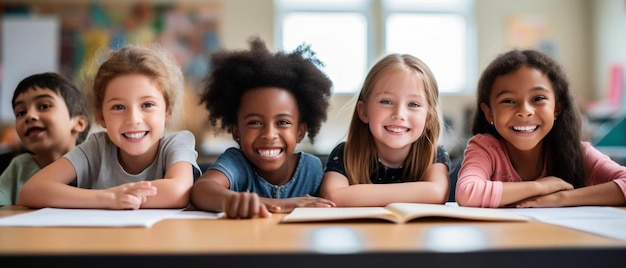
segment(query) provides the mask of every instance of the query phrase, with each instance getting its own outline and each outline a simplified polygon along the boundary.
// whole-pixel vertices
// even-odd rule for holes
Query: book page
[[[149,209],[127,210],[82,209],[70,209],[44,208],[39,210],[6,217],[0,218],[0,227],[4,226],[19,227],[150,227],[157,222],[182,210],[180,209]]]
[[[381,207],[341,207],[325,208],[303,207],[299,207],[294,209],[291,213],[285,216],[282,220],[282,222],[305,222],[322,221],[339,220],[362,219],[380,219],[398,223],[398,218],[390,211]]]
[[[387,209],[393,211],[400,216],[402,222],[410,221],[411,220],[422,217],[442,217],[462,219],[472,220],[493,221],[529,221],[530,219],[525,216],[512,213],[503,209],[466,207],[435,204],[405,203],[394,203],[387,206]]]
[[[506,209],[513,213],[527,216],[539,221],[551,224],[569,228],[587,232],[620,240],[626,240],[626,209],[622,209],[613,207],[599,206],[581,206],[577,207],[543,208],[514,208]]]

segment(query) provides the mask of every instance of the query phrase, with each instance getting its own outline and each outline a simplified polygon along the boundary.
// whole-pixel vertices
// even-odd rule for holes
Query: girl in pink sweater
[[[513,50],[499,56],[484,70],[478,84],[477,95],[477,107],[471,131],[474,136],[468,142],[456,189],[456,200],[460,205],[482,207],[554,207],[592,205],[610,205],[617,206],[626,204],[626,167],[621,166],[594,148],[587,142],[581,142],[581,117],[571,95],[567,79],[559,64],[543,53],[531,50]]]

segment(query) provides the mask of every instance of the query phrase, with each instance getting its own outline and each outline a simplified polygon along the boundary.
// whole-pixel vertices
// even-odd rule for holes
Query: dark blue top
[[[403,178],[404,167],[396,168],[387,167],[379,161],[378,163],[377,170],[373,172],[370,178],[371,182],[377,184],[396,183],[414,181],[414,180]],[[345,142],[342,142],[335,147],[329,156],[325,171],[334,171],[346,176],[345,165],[343,160],[345,148]],[[437,149],[437,153],[435,163],[443,163],[449,168],[451,164],[449,155],[443,146],[439,146]]]

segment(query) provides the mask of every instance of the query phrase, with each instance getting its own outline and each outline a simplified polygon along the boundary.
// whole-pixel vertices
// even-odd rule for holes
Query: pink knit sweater
[[[502,193],[502,182],[521,182],[522,180],[510,162],[503,142],[489,134],[477,134],[468,141],[462,166],[459,172],[455,195],[457,202],[466,206],[485,207],[498,207]],[[586,177],[584,185],[588,186],[613,181],[618,185],[626,198],[626,168],[613,161],[607,156],[600,152],[587,142],[582,142]],[[546,177],[545,167],[540,177]]]

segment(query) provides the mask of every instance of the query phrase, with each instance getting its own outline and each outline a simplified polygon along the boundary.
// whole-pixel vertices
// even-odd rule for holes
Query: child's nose
[[[24,117],[26,122],[35,121],[39,120],[38,119],[38,114],[36,110],[37,109],[29,109],[26,111],[26,115]]]
[[[522,117],[526,116],[530,116],[534,114],[534,110],[532,106],[529,103],[523,102],[519,105],[517,112],[517,116],[521,116]]]
[[[129,124],[137,124],[141,122],[142,118],[141,111],[138,109],[130,108],[128,114],[127,118],[126,116],[127,122]]]
[[[263,128],[262,138],[269,139],[273,139],[277,137],[277,134],[278,132],[275,126],[268,124],[267,126]]]
[[[393,112],[392,117],[394,119],[401,120],[405,120],[406,118],[406,112],[404,107],[400,106],[396,106],[396,107]]]

